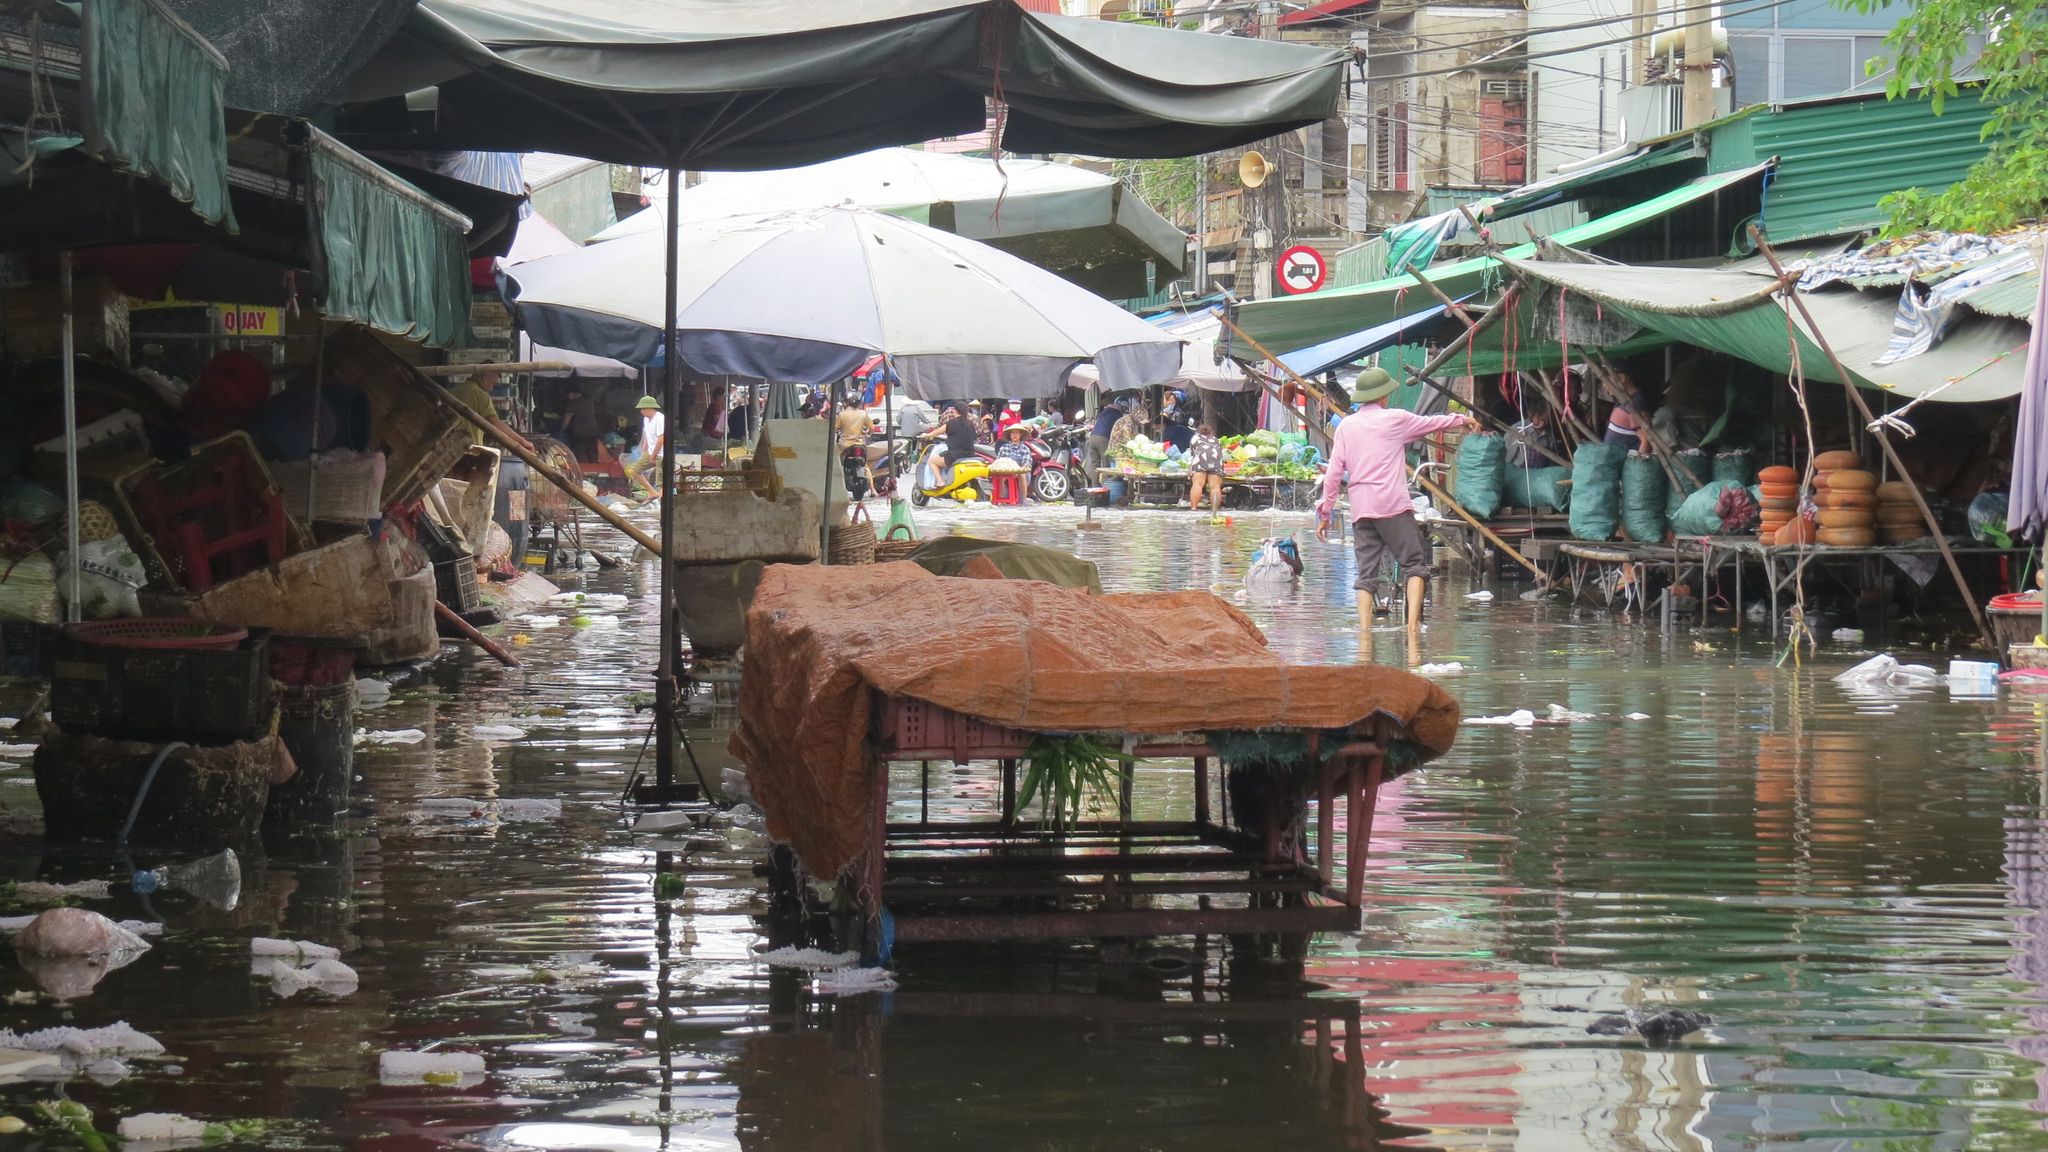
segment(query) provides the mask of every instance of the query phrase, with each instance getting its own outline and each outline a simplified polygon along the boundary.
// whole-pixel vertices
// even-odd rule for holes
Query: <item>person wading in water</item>
[[[1477,432],[1479,423],[1467,415],[1424,416],[1385,407],[1385,399],[1398,385],[1384,369],[1372,368],[1359,375],[1351,397],[1357,409],[1343,419],[1336,429],[1322,496],[1317,505],[1319,538],[1327,540],[1336,522],[1336,500],[1340,488],[1347,487],[1356,563],[1355,589],[1359,628],[1366,632],[1384,603],[1385,591],[1378,578],[1383,555],[1392,553],[1406,582],[1407,623],[1411,633],[1418,632],[1431,555],[1413,513],[1406,478],[1405,446],[1434,432],[1458,428]]]

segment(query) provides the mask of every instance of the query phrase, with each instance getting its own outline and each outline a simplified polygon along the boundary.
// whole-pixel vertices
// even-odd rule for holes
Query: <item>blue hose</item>
[[[174,750],[190,747],[182,742],[173,741],[160,749],[147,770],[135,796],[117,839],[117,845],[125,846],[154,780],[162,764]]]

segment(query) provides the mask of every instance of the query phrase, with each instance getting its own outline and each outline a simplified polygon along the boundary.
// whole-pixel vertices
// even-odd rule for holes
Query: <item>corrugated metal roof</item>
[[[1980,313],[2022,320],[2031,319],[2040,289],[2041,274],[2037,271],[1990,285],[1968,295],[1960,302],[1965,306]]]
[[[1832,99],[1766,108],[1744,120],[1750,163],[1777,156],[1779,165],[1765,193],[1763,220],[1769,239],[1779,242],[1855,231],[1884,224],[1886,216],[1877,204],[1884,195],[1913,187],[1935,194],[1962,177],[1987,150],[1979,132],[1992,113],[1975,88],[1968,88],[1949,100],[1938,118],[1925,98]],[[1723,156],[1723,148],[1741,148],[1741,133],[1717,131],[1713,142],[1716,165],[1744,162],[1741,157]]]

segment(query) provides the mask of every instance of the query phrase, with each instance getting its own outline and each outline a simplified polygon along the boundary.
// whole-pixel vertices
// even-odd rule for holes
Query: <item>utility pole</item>
[[[1713,25],[1702,16],[1692,17],[1684,32],[1683,91],[1682,126],[1688,130],[1713,119],[1715,107],[1712,85],[1713,67]]]
[[[1658,0],[1633,0],[1633,22],[1630,55],[1631,66],[1622,87],[1640,86],[1648,83],[1650,61],[1653,55],[1652,39]]]
[[[1207,268],[1208,260],[1207,246],[1209,182],[1210,168],[1209,155],[1196,156],[1197,172],[1195,210],[1195,232],[1189,281],[1195,298],[1207,296],[1208,286]]]

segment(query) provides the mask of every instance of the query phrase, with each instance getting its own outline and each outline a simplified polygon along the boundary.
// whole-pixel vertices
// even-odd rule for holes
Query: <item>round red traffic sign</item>
[[[1302,294],[1316,291],[1325,283],[1327,271],[1324,259],[1319,251],[1308,245],[1295,245],[1284,250],[1280,255],[1276,273],[1279,287],[1288,294]]]

